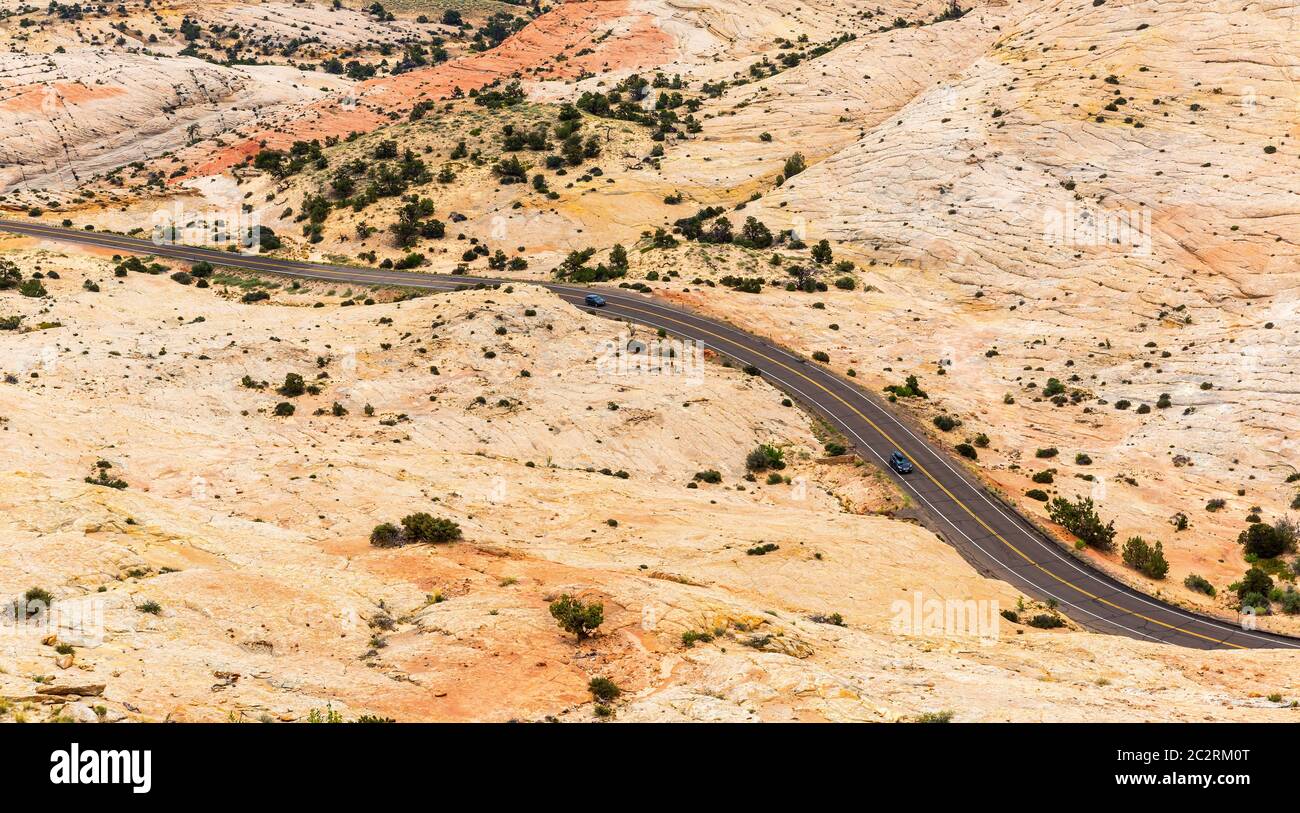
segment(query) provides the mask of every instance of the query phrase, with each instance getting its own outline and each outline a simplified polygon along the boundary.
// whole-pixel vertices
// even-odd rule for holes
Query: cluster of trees
[[[39,273],[27,279],[23,279],[22,271],[12,261],[5,259],[0,259],[0,291],[16,289],[23,296],[37,298],[46,296],[47,292],[43,285]]]
[[[664,141],[668,135],[680,133],[679,124],[689,133],[699,132],[703,126],[692,114],[702,106],[701,98],[686,98],[677,90],[659,93],[653,104],[645,104],[652,94],[651,81],[638,74],[632,74],[608,92],[594,91],[584,92],[577,101],[578,108],[594,116],[631,122],[656,129],[652,136],[654,141]],[[655,87],[683,87],[679,76],[672,82],[661,75],[655,79]],[[690,112],[681,118],[676,111],[684,106]]]
[[[279,178],[284,178],[300,172],[310,164],[317,169],[324,169],[327,165],[320,140],[314,139],[309,142],[301,140],[295,141],[287,151],[276,149],[263,149],[253,157],[253,167]]]
[[[594,267],[588,265],[595,255],[595,249],[589,248],[571,252],[561,264],[556,268],[554,273],[557,279],[581,283],[602,282],[620,278],[626,276],[629,263],[626,249],[620,244],[615,244],[611,250],[608,265],[600,262]]]

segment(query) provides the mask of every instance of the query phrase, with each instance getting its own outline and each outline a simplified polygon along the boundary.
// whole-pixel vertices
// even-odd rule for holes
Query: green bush
[[[302,375],[295,373],[288,373],[285,377],[283,384],[276,390],[278,394],[287,397],[297,397],[303,395],[305,391],[305,382]]]
[[[913,375],[907,376],[903,385],[891,385],[884,387],[885,391],[898,398],[917,398],[928,399],[928,394],[920,388],[917,376]]]
[[[1287,590],[1281,596],[1280,601],[1283,612],[1287,614],[1295,614],[1300,613],[1300,592],[1297,591],[1294,586],[1288,586]]]
[[[287,417],[292,416],[295,412],[295,408],[293,404],[286,402],[280,402],[275,406],[273,414],[278,417]]]
[[[785,468],[783,451],[769,444],[761,444],[748,454],[746,460],[746,468],[752,472],[760,472],[768,470],[780,470]]]
[[[1243,545],[1245,554],[1252,554],[1256,557],[1270,559],[1282,554],[1286,548],[1286,541],[1282,535],[1275,527],[1256,521],[1238,536],[1238,543]]]
[[[702,642],[707,643],[712,641],[714,637],[712,634],[706,631],[703,632],[699,631],[689,630],[682,633],[681,639],[684,646],[688,648],[693,648],[696,642]]]
[[[1055,447],[1049,447],[1036,450],[1035,455],[1037,458],[1044,459],[1048,459],[1056,457],[1059,452]]]
[[[956,452],[967,459],[974,460],[978,459],[978,454],[976,448],[969,443],[964,442],[958,444],[954,447]]]
[[[1040,489],[1031,489],[1025,492],[1026,497],[1042,502],[1047,502],[1049,499],[1049,495],[1044,491]]]
[[[1251,567],[1244,575],[1242,581],[1232,586],[1240,599],[1244,599],[1242,604],[1246,604],[1245,599],[1252,594],[1267,596],[1272,592],[1274,584],[1272,579],[1264,571],[1257,567]],[[1248,606],[1264,606],[1252,601]]]
[[[1104,525],[1096,512],[1091,498],[1079,498],[1073,502],[1063,497],[1056,497],[1049,505],[1049,517],[1055,522],[1061,525],[1085,543],[1101,550],[1108,551],[1112,549],[1115,533],[1113,521]]]
[[[40,280],[36,279],[28,279],[19,284],[18,289],[19,293],[24,296],[34,298],[38,298],[46,296],[47,292]]]
[[[1216,591],[1212,584],[1206,579],[1200,575],[1192,574],[1186,577],[1183,584],[1189,589],[1206,595],[1212,597],[1216,596]]]
[[[933,424],[942,431],[948,432],[961,425],[961,421],[946,414],[933,417]]]
[[[376,526],[372,531],[370,538],[370,543],[375,546],[382,547],[391,547],[401,544],[402,538],[402,529],[391,523],[386,522]]]
[[[1041,613],[1028,619],[1025,623],[1033,627],[1043,629],[1052,629],[1064,627],[1065,623],[1058,615]]]
[[[585,603],[568,594],[564,594],[558,599],[550,603],[549,608],[550,613],[564,631],[574,634],[580,642],[589,636],[603,623],[603,604],[597,602]]]
[[[721,474],[715,470],[706,470],[695,473],[693,480],[711,484],[716,484],[721,482],[722,478]]]
[[[594,677],[589,682],[588,688],[594,699],[602,703],[607,703],[618,697],[621,693],[619,687],[612,681],[604,677]]]
[[[1125,542],[1122,552],[1122,556],[1124,563],[1153,579],[1163,579],[1168,572],[1169,566],[1163,554],[1162,543],[1157,541],[1153,547],[1139,536],[1133,536]]]
[[[413,542],[444,543],[459,540],[462,536],[462,532],[457,523],[444,518],[434,517],[427,513],[419,512],[402,518],[401,523],[407,539]]]

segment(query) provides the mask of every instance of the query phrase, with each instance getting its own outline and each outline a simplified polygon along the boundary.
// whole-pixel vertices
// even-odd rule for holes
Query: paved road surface
[[[1095,631],[1196,648],[1300,647],[1300,640],[1243,629],[1238,625],[1189,613],[1128,588],[1077,559],[1038,532],[1027,520],[993,496],[946,450],[929,441],[914,423],[898,414],[876,395],[863,391],[818,364],[730,326],[622,289],[599,289],[608,305],[592,312],[666,330],[678,338],[697,340],[742,364],[757,367],[764,378],[825,417],[855,444],[858,455],[885,468],[926,512],[931,526],[978,568],[1041,600],[1055,598],[1063,612],[1076,622]],[[60,241],[107,248],[123,253],[145,254],[352,284],[378,284],[447,291],[481,283],[518,281],[324,265],[177,245],[164,245],[110,234],[63,229],[32,222],[0,220],[0,230]],[[556,283],[538,283],[578,307],[591,289]],[[913,474],[899,477],[884,462],[894,449],[901,450],[916,465]]]

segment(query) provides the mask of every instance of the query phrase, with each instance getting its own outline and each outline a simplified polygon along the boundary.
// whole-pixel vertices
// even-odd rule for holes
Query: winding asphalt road
[[[450,291],[480,284],[536,284],[583,309],[665,330],[679,338],[696,340],[741,364],[755,366],[764,378],[824,417],[854,443],[858,455],[883,467],[926,513],[930,526],[984,573],[997,577],[1038,600],[1055,599],[1064,613],[1081,625],[1096,631],[1195,648],[1300,648],[1300,640],[1256,631],[1184,611],[1125,586],[1069,554],[978,483],[978,479],[944,449],[929,441],[914,423],[890,409],[883,400],[856,387],[824,367],[738,329],[622,289],[592,289],[547,282],[442,275],[318,264],[177,245],[156,245],[151,241],[98,232],[74,231],[31,222],[0,220],[0,230],[50,240],[103,248],[130,254],[149,255],[343,283],[384,285]],[[884,461],[897,448],[916,465],[913,474],[899,477]],[[598,292],[608,301],[605,308],[586,308],[583,297],[590,292]]]

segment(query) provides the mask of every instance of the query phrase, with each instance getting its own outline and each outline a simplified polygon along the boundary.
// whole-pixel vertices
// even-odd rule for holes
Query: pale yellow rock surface
[[[1289,719],[1292,712],[1257,695],[1300,691],[1284,653],[1196,653],[1073,631],[1039,632],[1000,620],[995,641],[898,627],[900,612],[920,599],[980,601],[984,612],[1017,608],[1014,590],[979,576],[935,536],[904,520],[843,510],[898,502],[869,468],[813,462],[820,447],[806,418],[760,381],[710,361],[703,377],[609,377],[598,365],[600,342],[617,335],[616,324],[581,314],[535,288],[439,294],[398,303],[339,307],[342,291],[277,289],[272,304],[247,305],[166,278],[135,273],[119,282],[104,259],[27,248],[6,255],[25,267],[59,271],[45,303],[5,293],[3,311],[24,314],[24,331],[0,335],[9,382],[0,387],[0,452],[8,462],[0,476],[0,592],[13,597],[39,585],[63,603],[102,607],[104,638],[97,646],[74,644],[75,664],[60,670],[38,634],[6,634],[0,693],[11,699],[8,719],[83,718],[102,705],[105,719],[210,720],[302,719],[331,709],[350,719],[367,712],[399,719],[592,719],[587,680],[606,675],[624,689],[615,720],[894,720],[948,710],[958,719]],[[366,542],[371,526],[420,509],[454,519],[466,537],[451,545],[378,549]],[[555,626],[546,602],[565,592],[604,602],[606,620],[598,636],[579,645]],[[743,456],[759,440],[785,448],[791,484],[743,481]],[[36,675],[54,686],[105,683],[102,697],[71,704],[37,701]],[[291,398],[240,386],[242,376],[276,383],[296,370],[323,392]],[[129,485],[120,490],[82,482],[101,459]],[[686,488],[695,471],[721,471],[723,484]],[[269,414],[280,399],[298,405],[291,419]],[[311,414],[336,400],[349,410],[345,416]],[[684,648],[687,630],[718,636]],[[762,557],[745,553],[763,542],[780,546]],[[840,612],[844,627],[811,619]],[[99,294],[82,290],[86,278],[100,281]]]

